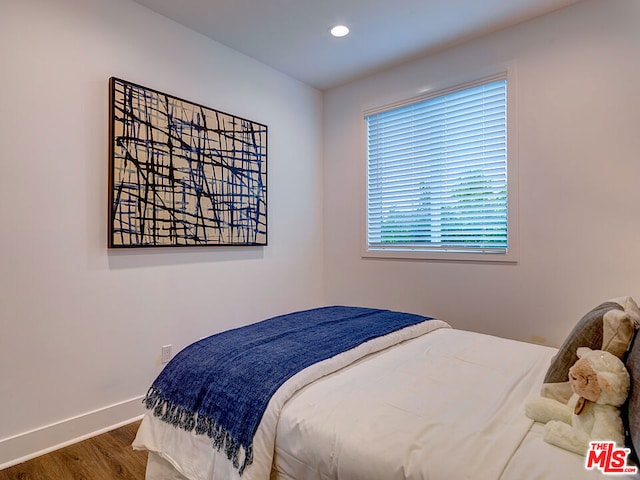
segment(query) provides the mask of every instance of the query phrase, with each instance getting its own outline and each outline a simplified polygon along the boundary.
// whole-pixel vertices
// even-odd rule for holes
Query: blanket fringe
[[[166,399],[162,394],[151,387],[143,400],[144,406],[164,422],[187,431],[193,431],[197,434],[202,435],[206,434],[212,441],[212,445],[218,452],[223,451],[241,476],[246,468],[253,462],[253,449],[251,445],[244,447],[211,418],[199,415]]]

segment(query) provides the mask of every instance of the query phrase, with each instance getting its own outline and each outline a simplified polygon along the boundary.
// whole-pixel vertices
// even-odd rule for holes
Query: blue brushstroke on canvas
[[[267,245],[267,215],[266,200],[267,126],[112,77],[112,113],[110,246],[191,246],[214,245]]]

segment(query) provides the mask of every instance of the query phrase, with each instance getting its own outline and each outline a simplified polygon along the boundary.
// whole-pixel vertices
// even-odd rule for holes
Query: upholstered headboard
[[[623,417],[629,438],[627,441],[631,443],[627,446],[632,446],[637,459],[640,449],[640,339],[637,333],[626,361],[626,366],[631,378],[631,387],[626,406],[626,413]]]

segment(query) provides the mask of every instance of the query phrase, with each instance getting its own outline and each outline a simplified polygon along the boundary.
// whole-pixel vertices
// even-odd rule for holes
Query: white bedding
[[[323,378],[299,392],[283,409],[278,424],[275,467],[282,479],[348,479],[352,480],[439,479],[499,479],[510,458],[533,423],[523,413],[523,406],[534,385],[538,388],[555,350],[453,329],[442,329],[408,342],[401,346],[367,358],[335,375]]]
[[[576,480],[601,480],[605,477],[597,470],[585,470],[584,465],[585,461],[584,457],[550,445],[543,441],[544,425],[540,423],[534,423],[521,444],[512,457],[500,480],[545,480],[549,479]],[[611,478],[618,480],[627,479],[633,477],[617,475]]]
[[[265,415],[266,421],[274,429],[275,439],[257,438],[253,448],[266,455],[265,459],[256,459],[241,479],[268,478],[272,466],[271,478],[279,480],[322,480],[465,479],[498,480],[603,478],[598,473],[584,470],[584,458],[544,443],[541,437],[541,425],[535,424],[524,415],[525,398],[538,394],[543,376],[556,349],[447,328],[441,328],[377,353],[370,354],[333,374],[306,373],[283,386],[284,394],[271,403]],[[238,477],[234,470],[225,470],[206,438],[171,427],[148,415],[143,422],[134,445],[158,453],[151,456],[146,480],[176,478],[194,480],[224,480]],[[169,464],[180,473],[168,477]],[[301,378],[322,377],[310,383]]]
[[[253,439],[253,461],[245,470],[241,478],[224,453],[212,449],[210,439],[205,435],[199,435],[169,426],[148,412],[144,417],[133,444],[134,449],[143,449],[155,453],[168,462],[181,474],[189,480],[254,480],[268,480],[270,476],[275,444],[276,429],[281,409],[290,398],[303,387],[324,376],[337,371],[360,359],[408,340],[422,336],[438,329],[450,328],[446,322],[434,319],[410,326],[383,336],[368,341],[352,349],[308,367],[289,379],[278,389],[269,402]]]

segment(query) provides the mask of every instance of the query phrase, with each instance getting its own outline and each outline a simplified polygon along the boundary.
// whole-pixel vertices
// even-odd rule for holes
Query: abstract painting
[[[110,122],[109,247],[217,246],[230,245],[267,245],[267,126],[112,77],[110,81]]]

